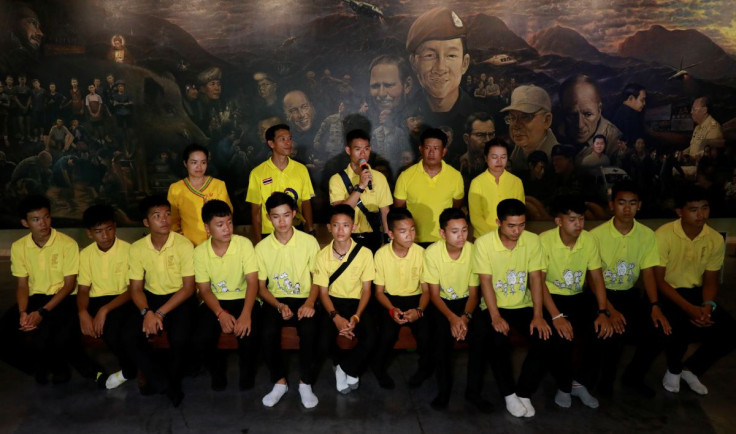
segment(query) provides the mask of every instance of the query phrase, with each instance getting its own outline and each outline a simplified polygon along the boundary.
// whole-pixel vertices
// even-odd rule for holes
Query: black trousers
[[[378,337],[372,362],[372,367],[375,372],[382,373],[386,371],[391,353],[399,335],[402,325],[396,323],[385,308],[378,311],[376,321],[378,325]],[[432,350],[432,327],[431,318],[433,314],[429,311],[432,305],[428,305],[425,316],[412,323],[405,324],[410,328],[417,343],[417,352],[419,356],[417,371],[428,375],[432,372],[434,364]],[[385,294],[395,307],[403,311],[418,307],[421,295],[405,296],[397,296]]]
[[[434,354],[438,392],[438,396],[445,397],[449,397],[451,391],[453,380],[452,356],[454,345],[456,341],[451,332],[449,320],[435,308],[432,317],[434,325]],[[447,307],[456,315],[463,316],[467,302],[467,298],[452,300],[443,300]],[[465,341],[472,345],[476,342],[473,339],[473,322],[470,321]],[[477,308],[475,314],[482,314]],[[478,352],[474,347],[471,351]]]
[[[133,354],[126,352],[123,342],[124,327],[129,318],[136,315],[137,310],[132,302],[127,303],[108,313],[103,328],[102,338],[110,350],[117,358],[120,364],[123,375],[126,379],[131,379],[136,377],[137,373],[137,368]],[[87,312],[94,318],[99,309],[117,297],[117,295],[109,295],[111,296],[90,297]]]
[[[552,294],[552,298],[559,311],[565,314],[573,329],[574,341],[568,341],[558,334],[552,323],[551,317],[546,313],[546,318],[552,329],[553,336],[551,339],[550,352],[547,358],[550,372],[555,380],[558,388],[563,392],[570,393],[574,376],[577,372],[575,361],[575,351],[589,342],[593,335],[595,317],[590,308],[586,294],[580,293],[573,295],[564,295]],[[589,363],[589,360],[582,360],[582,364]]]
[[[195,325],[192,336],[192,345],[194,349],[201,358],[213,377],[226,375],[227,361],[227,350],[221,350],[217,348],[219,338],[222,332],[222,328],[216,316],[204,302],[197,308]],[[241,380],[254,379],[261,324],[261,305],[256,301],[251,312],[251,327],[250,334],[237,339],[240,376]],[[237,319],[243,311],[244,299],[237,300],[219,300],[222,309],[226,310]]]
[[[136,363],[155,391],[162,392],[168,388],[173,391],[180,391],[184,364],[190,354],[190,340],[194,323],[196,304],[195,298],[191,297],[167,314],[163,322],[170,348],[167,359],[162,363],[154,362],[152,350],[142,330],[143,318],[140,314],[130,316],[124,327],[123,343],[128,354],[134,354]],[[157,295],[144,291],[150,308],[153,312],[166,303],[173,294]]]
[[[283,352],[281,348],[281,329],[285,326],[295,326],[299,337],[299,355],[300,377],[301,381],[306,384],[313,384],[316,378],[318,357],[317,349],[318,345],[321,310],[320,305],[315,305],[315,315],[310,318],[297,319],[298,308],[307,300],[303,298],[284,297],[276,299],[281,303],[287,305],[294,315],[286,322],[278,311],[270,306],[264,304],[262,315],[262,342],[264,359],[270,370],[270,376],[271,382],[275,383],[282,378],[287,378],[287,369],[283,359]]]
[[[607,290],[607,299],[626,319],[625,331],[622,335],[615,333],[607,339],[595,339],[589,349],[593,352],[585,357],[590,357],[592,363],[586,363],[582,383],[589,387],[597,386],[599,389],[610,390],[615,379],[617,370],[625,345],[629,343],[635,345],[635,352],[631,362],[626,369],[625,374],[631,381],[642,382],[653,361],[664,348],[664,333],[659,329],[655,328],[651,320],[650,308],[648,299],[642,296],[642,292],[635,287],[628,290]],[[594,296],[590,293],[590,300],[589,309],[593,312],[597,312],[598,306]]]
[[[690,317],[674,303],[668,300],[663,300],[663,307],[672,327],[672,333],[666,342],[666,350],[668,370],[672,373],[679,374],[685,366],[689,368],[695,375],[699,376],[706,372],[717,360],[731,352],[736,346],[736,339],[734,335],[736,331],[736,322],[733,317],[719,306],[711,314],[712,326],[703,328],[697,327],[690,322]],[[677,292],[689,302],[697,306],[702,305],[702,288],[696,287],[694,288],[676,288]],[[687,360],[683,361],[689,342],[701,342],[700,346]]]
[[[473,331],[471,347],[469,354],[467,390],[466,395],[471,396],[479,396],[483,385],[484,364],[490,352],[491,367],[500,392],[503,397],[516,393],[520,397],[530,397],[539,385],[546,371],[543,361],[544,355],[548,352],[549,341],[542,340],[537,333],[529,335],[529,326],[533,316],[533,311],[531,307],[515,309],[499,309],[501,315],[508,323],[510,328],[526,338],[529,344],[529,350],[523,363],[518,381],[514,382],[511,356],[513,350],[509,336],[497,332],[493,329],[491,319],[487,310],[478,312],[473,319]]]
[[[364,313],[354,330],[355,335],[358,341],[357,345],[351,350],[338,349],[336,341],[338,331],[332,319],[327,315],[323,315],[321,348],[327,353],[331,354],[334,365],[340,365],[344,372],[353,377],[358,377],[366,368],[375,346],[377,335],[371,315]],[[359,299],[350,299],[331,297],[332,303],[341,316],[349,320],[352,315],[356,313],[359,303]]]

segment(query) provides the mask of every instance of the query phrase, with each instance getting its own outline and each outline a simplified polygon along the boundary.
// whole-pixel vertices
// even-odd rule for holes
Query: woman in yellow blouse
[[[205,202],[215,199],[224,200],[232,210],[232,205],[227,192],[225,182],[205,175],[208,163],[209,152],[206,147],[196,144],[191,144],[185,148],[182,154],[182,159],[188,173],[187,177],[171,185],[168,192],[168,199],[171,205],[171,213],[172,229],[182,234],[196,246],[208,239],[201,216],[201,210]]]

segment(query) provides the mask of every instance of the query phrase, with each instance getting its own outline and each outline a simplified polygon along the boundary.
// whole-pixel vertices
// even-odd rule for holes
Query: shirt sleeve
[[[309,235],[311,245],[308,252],[309,258],[308,257],[309,263],[309,268],[310,272],[314,273],[316,269],[316,264],[318,256],[320,249],[319,244],[315,237],[311,235]]]
[[[28,277],[29,275],[25,258],[25,252],[24,248],[25,240],[21,239],[13,244],[11,248],[11,274],[16,277]]]
[[[512,194],[512,198],[515,198],[525,203],[525,194],[523,184],[522,182],[518,177],[515,181],[515,186],[514,190]]]
[[[435,259],[429,250],[426,250],[424,255],[423,268],[421,277],[421,281],[430,284],[439,284],[439,270]]]
[[[375,266],[374,283],[377,285],[385,286],[386,278],[385,274],[386,272],[384,264],[385,263],[384,254],[386,250],[382,249],[377,252],[373,262]]]
[[[472,264],[472,271],[477,274],[484,274],[493,275],[493,268],[489,257],[488,250],[490,248],[491,239],[481,238],[474,246]]]
[[[365,282],[374,280],[375,276],[375,270],[374,261],[371,253],[369,249],[365,248],[361,248],[361,252],[358,254],[364,256],[365,265],[361,277],[361,281]]]
[[[594,270],[602,268],[602,264],[600,252],[598,245],[594,237],[586,237],[589,244],[589,249],[587,269],[590,270]],[[656,241],[652,244],[656,245]]]
[[[170,204],[171,218],[172,225],[171,230],[175,232],[179,232],[181,228],[181,219],[179,211],[179,204],[177,200],[177,196],[175,192],[176,188],[176,182],[170,185],[168,192],[167,199]]]
[[[464,181],[461,174],[455,170],[454,177],[455,189],[453,195],[453,200],[459,200],[464,198],[465,194],[464,185]]]
[[[87,286],[91,286],[92,283],[91,278],[91,271],[89,262],[91,256],[86,249],[80,252],[79,265],[79,271],[77,281],[78,285]]]
[[[648,232],[649,236],[647,237],[646,241],[642,240],[645,244],[644,245],[648,247],[645,252],[639,267],[643,269],[661,265],[661,259],[657,242],[656,237],[652,232]]]
[[[194,267],[195,283],[209,283],[211,280],[208,270],[207,263],[207,253],[206,251],[208,242],[204,242],[194,249]]]
[[[180,271],[182,277],[194,276],[195,272],[194,267],[194,263],[193,259],[194,255],[194,248],[191,242],[187,238],[186,242],[182,242],[182,247],[180,253]]]
[[[484,234],[489,232],[493,229],[486,220],[486,216],[487,212],[485,204],[488,201],[482,191],[481,180],[477,177],[471,182],[468,194],[468,201],[469,215],[472,226],[477,229],[480,233]],[[480,234],[476,234],[477,237]]]
[[[144,280],[144,269],[141,260],[141,255],[137,253],[138,248],[134,244],[129,251],[129,257],[128,261],[129,265],[128,276],[129,280],[135,280],[140,281]]]
[[[268,270],[266,262],[263,256],[262,248],[258,248],[257,245],[255,251],[255,256],[258,268],[258,279],[261,281],[266,281],[268,277]],[[264,242],[263,240],[260,242]]]
[[[322,251],[317,255],[313,279],[313,283],[318,286],[323,287],[329,287],[329,277],[330,273],[327,267],[327,261],[323,259]]]
[[[248,187],[246,197],[246,202],[249,202],[258,205],[262,204],[263,200],[262,202],[260,187],[260,183],[257,176],[257,172],[258,171],[254,170],[250,172]]]
[[[250,240],[244,238],[243,243],[244,247],[243,258],[243,274],[246,275],[254,272],[258,273],[259,269],[256,256],[255,251]],[[196,261],[195,266],[196,268]]]
[[[68,276],[77,275],[79,271],[79,249],[77,244],[73,239],[68,239],[68,241],[64,247],[63,259],[63,263],[62,267],[64,276]]]
[[[400,200],[407,200],[407,179],[408,175],[407,174],[409,170],[413,170],[411,167],[400,174],[397,180],[394,192],[394,198]]]
[[[379,209],[389,206],[393,205],[393,198],[391,194],[390,188],[387,181],[385,177],[382,176],[381,186],[378,192],[377,202]]]
[[[315,197],[315,193],[306,167],[302,167],[302,176],[303,182],[301,196],[303,201],[310,200]]]
[[[345,189],[344,183],[341,176],[338,172],[330,178],[329,183],[329,200],[331,204],[335,202],[344,200],[348,197],[346,187]]]
[[[718,236],[717,243],[712,250],[711,254],[706,258],[705,270],[710,271],[718,271],[723,267],[725,254],[725,244],[721,238],[719,233],[715,235]]]
[[[528,252],[530,256],[528,260],[528,268],[529,272],[545,270],[547,266],[546,256],[542,252],[541,244],[539,240],[538,236],[533,236],[529,238],[529,248]]]
[[[665,231],[660,229],[655,232],[655,236],[657,247],[659,254],[660,261],[659,265],[663,267],[667,267],[668,263],[669,249],[669,241]]]

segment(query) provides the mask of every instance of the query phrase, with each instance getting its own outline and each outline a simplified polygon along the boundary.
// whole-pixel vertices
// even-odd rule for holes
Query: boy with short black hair
[[[83,212],[83,222],[88,236],[94,242],[81,251],[78,282],[77,306],[81,331],[83,335],[95,338],[103,338],[106,344],[118,359],[121,369],[108,377],[105,383],[107,389],[116,388],[127,380],[135,378],[137,374],[137,368],[133,359],[133,355],[125,351],[122,340],[124,324],[131,315],[135,315],[135,309],[128,291],[128,263],[130,244],[116,237],[115,209],[108,205],[93,205]]]
[[[557,383],[558,389],[555,398],[555,403],[562,408],[569,408],[571,404],[571,396],[579,397],[586,406],[597,409],[599,403],[587,390],[586,386],[574,380],[574,343],[586,338],[594,330],[600,338],[606,339],[612,335],[614,331],[607,316],[603,315],[593,316],[590,311],[586,295],[583,291],[587,280],[595,295],[599,310],[606,310],[607,303],[599,250],[595,238],[584,229],[586,205],[580,196],[558,196],[553,202],[552,209],[557,227],[540,234],[540,240],[546,264],[543,274],[544,303],[552,324],[557,333],[553,334],[550,358],[550,370]],[[593,328],[589,327],[592,320]]]
[[[681,378],[695,392],[702,395],[708,394],[708,389],[698,380],[718,359],[726,355],[736,347],[736,320],[716,302],[720,273],[724,262],[725,244],[722,236],[707,224],[710,210],[707,193],[702,187],[692,186],[681,191],[676,200],[676,209],[679,219],[663,225],[655,232],[660,255],[660,265],[654,269],[659,290],[665,296],[663,307],[672,323],[672,335],[666,344],[667,369],[662,382],[665,389],[673,393],[679,392]],[[703,342],[688,359],[682,361],[690,341]]]
[[[314,282],[319,288],[321,301],[329,319],[325,319],[323,347],[333,347],[333,362],[335,366],[336,388],[340,393],[347,394],[359,387],[359,376],[365,368],[374,345],[376,336],[370,315],[363,315],[371,296],[371,286],[375,273],[373,258],[369,249],[363,247],[352,240],[351,235],[355,228],[354,211],[348,204],[333,206],[330,213],[329,228],[334,240],[317,254]],[[334,350],[337,334],[350,339],[357,337],[359,342],[353,349],[343,352]]]
[[[299,392],[302,404],[307,408],[314,408],[320,402],[311,389],[316,377],[318,354],[317,349],[319,324],[317,320],[315,304],[320,293],[312,285],[312,275],[315,271],[315,261],[320,246],[313,236],[293,228],[293,224],[297,211],[297,202],[287,193],[276,192],[265,201],[266,215],[275,230],[255,246],[258,263],[259,294],[266,305],[263,310],[262,338],[264,359],[271,372],[270,377],[274,385],[273,390],[262,398],[263,406],[274,407],[288,390],[286,369],[281,348],[281,328],[288,325],[296,326],[299,337],[299,354],[300,376]]]
[[[254,383],[256,355],[256,332],[260,326],[260,309],[256,304],[258,281],[258,266],[252,243],[246,238],[233,233],[232,211],[228,203],[215,199],[205,203],[201,210],[201,216],[208,239],[194,249],[194,260],[195,282],[204,303],[198,308],[196,324],[192,338],[194,348],[202,355],[211,375],[211,388],[217,391],[224,390],[227,384],[226,371],[227,366],[226,351],[217,349],[218,341],[221,333],[234,334],[237,339],[240,374],[239,386],[241,390],[251,389]]]
[[[389,211],[387,218],[390,243],[380,248],[375,255],[375,298],[386,311],[378,311],[378,340],[373,360],[373,369],[382,388],[392,389],[395,385],[387,371],[388,359],[403,325],[409,326],[417,342],[417,350],[419,357],[417,370],[410,378],[408,383],[411,388],[419,387],[423,381],[431,375],[433,370],[433,356],[430,351],[432,335],[430,319],[425,317],[425,312],[430,302],[430,295],[426,284],[421,283],[424,254],[424,249],[414,243],[416,231],[412,214],[406,208],[396,208]]]
[[[133,315],[126,324],[125,337],[126,347],[131,354],[136,354],[136,362],[148,381],[147,387],[141,393],[165,393],[175,407],[179,406],[183,397],[181,381],[189,345],[196,305],[194,297],[195,285],[192,244],[187,238],[171,230],[171,208],[169,202],[162,196],[155,195],[144,198],[139,204],[144,226],[150,229],[150,234],[132,244],[129,253],[129,290],[133,301],[139,310],[141,315]],[[165,366],[157,366],[152,359],[147,338],[166,330],[170,348],[170,357]]]
[[[476,240],[473,257],[473,271],[478,274],[483,297],[481,304],[482,312],[475,316],[473,347],[479,350],[469,354],[467,399],[483,403],[480,393],[482,385],[482,366],[485,354],[476,354],[489,346],[492,353],[491,366],[500,391],[505,400],[507,410],[515,417],[532,417],[536,412],[529,398],[538,386],[544,373],[542,356],[545,352],[545,343],[552,331],[543,316],[542,270],[545,266],[538,235],[525,231],[526,211],[525,204],[517,199],[505,199],[497,205],[497,230],[490,232]],[[522,335],[529,336],[530,344],[518,381],[514,382],[511,358],[511,344],[508,334],[511,327]]]
[[[30,195],[23,199],[18,207],[21,224],[31,232],[11,245],[11,273],[16,279],[16,304],[3,316],[0,348],[2,359],[18,369],[35,376],[36,381],[41,384],[47,384],[49,370],[52,375],[52,383],[57,384],[69,381],[70,341],[75,334],[74,329],[73,305],[68,297],[75,288],[79,262],[79,251],[76,241],[51,227],[50,201],[42,195]]]
[[[434,243],[425,250],[422,279],[428,286],[432,301],[438,312],[435,324],[435,356],[438,393],[431,403],[432,407],[436,409],[446,408],[449,402],[452,384],[452,371],[451,358],[454,342],[468,339],[468,333],[472,333],[470,329],[470,322],[478,305],[478,276],[472,272],[472,260],[473,244],[467,240],[469,223],[468,218],[462,210],[455,208],[447,208],[440,215],[439,220],[441,240]]]

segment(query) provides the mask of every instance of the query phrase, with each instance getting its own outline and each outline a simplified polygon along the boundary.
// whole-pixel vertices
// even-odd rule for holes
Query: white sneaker
[[[505,397],[506,407],[507,411],[512,415],[516,417],[522,417],[526,415],[527,410],[523,403],[522,403],[517,395],[514,393]]]
[[[338,364],[335,368],[336,387],[337,391],[343,394],[348,394],[351,390],[347,382],[347,375]]]
[[[128,380],[123,376],[122,370],[114,373],[107,378],[105,384],[106,389],[111,390],[109,389],[114,389],[118,387]]]
[[[261,399],[264,406],[268,407],[272,407],[276,405],[288,390],[288,386],[285,384],[280,384],[276,383],[271,391]]]
[[[306,408],[309,409],[316,407],[319,402],[317,396],[313,393],[311,385],[305,384],[301,383],[303,384],[299,384],[299,391],[301,398],[302,405]]]
[[[353,377],[349,375],[346,375],[346,382],[348,386],[351,390],[355,390],[359,388],[360,382],[360,381],[359,377]]]
[[[708,394],[708,390],[706,386],[701,383],[696,375],[690,371],[684,370],[681,373],[681,377],[688,385],[692,391],[700,395],[704,395]]]
[[[664,389],[672,393],[678,393],[680,389],[680,382],[681,374],[672,374],[668,369],[663,378],[662,382]]]
[[[532,404],[529,398],[518,397],[519,400],[525,408],[526,412],[523,417],[529,418],[534,416],[535,414],[535,409]]]

